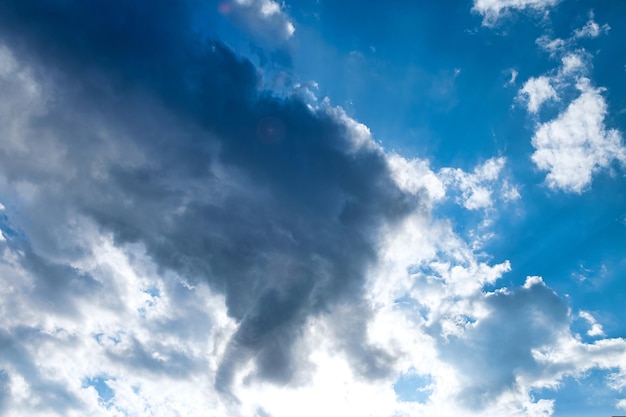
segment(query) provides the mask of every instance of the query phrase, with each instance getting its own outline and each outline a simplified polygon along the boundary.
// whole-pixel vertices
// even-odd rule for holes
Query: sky
[[[3,0],[0,7],[0,416],[362,417],[481,416],[626,416],[626,144],[626,2],[579,0],[476,0],[359,2],[352,0],[152,0]]]

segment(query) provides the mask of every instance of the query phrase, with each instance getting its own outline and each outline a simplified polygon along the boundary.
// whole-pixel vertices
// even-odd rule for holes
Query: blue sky
[[[441,2],[372,2],[312,0],[136,1],[5,1],[0,5],[0,345],[0,416],[213,416],[244,417],[331,416],[606,416],[626,414],[626,284],[626,56],[624,50],[626,3],[577,0],[464,0]]]

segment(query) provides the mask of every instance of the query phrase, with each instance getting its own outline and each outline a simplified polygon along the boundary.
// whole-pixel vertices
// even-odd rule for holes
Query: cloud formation
[[[595,38],[610,31],[610,25],[604,23],[601,27],[596,21],[595,23],[593,13],[590,13],[590,17],[587,23],[581,28],[575,30],[572,35],[573,39],[588,38]]]
[[[444,168],[440,171],[440,176],[445,184],[451,188],[460,191],[461,195],[457,197],[457,202],[461,205],[470,210],[485,209],[492,207],[493,203],[493,195],[495,191],[499,191],[497,197],[505,201],[512,201],[516,200],[520,197],[519,192],[515,186],[511,186],[506,179],[501,179],[501,174],[506,162],[506,158],[501,157],[497,158],[491,158],[475,168],[472,173],[467,173],[460,169]]]
[[[602,89],[594,88],[588,79],[580,78],[575,86],[580,92],[580,96],[571,102],[565,111],[555,119],[541,124],[537,129],[532,139],[532,145],[536,149],[531,158],[540,170],[548,171],[546,182],[550,188],[577,193],[581,193],[591,184],[593,175],[599,171],[609,169],[614,160],[626,165],[626,150],[620,133],[614,129],[607,129],[604,122],[607,112],[607,105],[601,94]]]
[[[604,89],[593,85],[588,77],[591,57],[584,49],[575,49],[575,41],[582,37],[595,37],[600,35],[599,26],[592,17],[583,28],[574,30],[569,40],[540,38],[537,43],[554,57],[560,55],[561,66],[545,75],[529,78],[519,92],[518,99],[526,102],[528,112],[536,115],[544,104],[552,102],[560,102],[562,97],[568,97],[573,88],[577,96],[553,119],[538,124],[532,139],[532,144],[535,149],[531,159],[541,171],[547,171],[546,182],[550,188],[567,192],[582,193],[591,185],[594,174],[610,169],[614,163],[626,165],[626,151],[621,133],[617,130],[606,127],[605,122],[608,112],[608,106],[603,95]]]
[[[280,46],[286,42],[294,35],[295,29],[293,21],[284,11],[284,6],[273,0],[233,0],[220,3],[219,7],[219,11],[228,16],[233,20],[235,24],[240,25],[254,36],[258,37],[260,41],[274,47]]]
[[[531,78],[525,83],[520,91],[520,96],[527,99],[527,110],[532,113],[537,113],[543,103],[549,100],[558,98],[556,92],[552,86],[548,77],[542,76],[535,78]]]
[[[545,10],[559,3],[559,0],[474,0],[473,10],[483,16],[483,25],[490,26],[496,23],[498,19],[504,15],[508,10],[524,10],[529,9],[539,11]]]
[[[538,277],[529,277],[522,287],[498,285],[504,275],[517,273],[508,260],[490,258],[459,234],[450,220],[434,215],[438,205],[451,201],[479,215],[522,197],[507,177],[505,157],[491,158],[469,170],[445,167],[434,171],[428,161],[384,153],[366,127],[327,103],[303,102],[301,93],[276,97],[260,89],[258,70],[218,41],[199,40],[189,24],[191,11],[182,2],[156,1],[149,10],[126,1],[25,3],[17,0],[0,3],[0,257],[0,413],[9,416],[167,416],[270,417],[373,414],[378,416],[487,415],[547,416],[555,410],[553,400],[533,398],[532,391],[595,368],[608,369],[613,389],[626,387],[625,341],[603,338],[601,324],[589,313],[570,313],[567,303]],[[393,387],[406,380],[422,381],[419,400],[403,399]],[[587,319],[594,342],[585,344],[569,328],[571,321]],[[563,61],[563,73],[579,74],[580,67],[574,56]]]
[[[7,2],[0,8],[4,40],[25,46],[13,52],[3,48],[6,113],[25,106],[13,120],[3,135],[2,178],[7,194],[25,202],[18,217],[29,220],[23,231],[30,242],[22,261],[33,272],[59,269],[59,273],[40,278],[62,282],[67,288],[37,280],[35,286],[41,293],[58,292],[58,308],[71,309],[70,294],[77,289],[64,266],[54,266],[59,259],[81,258],[93,242],[80,242],[82,226],[110,233],[117,245],[141,245],[160,268],[180,274],[191,286],[203,281],[224,297],[228,313],[238,324],[217,370],[216,387],[227,392],[237,371],[252,359],[258,379],[287,383],[293,379],[299,364],[292,348],[309,316],[320,314],[347,296],[359,298],[366,268],[374,259],[378,229],[403,217],[414,205],[413,198],[399,190],[392,178],[383,153],[371,140],[352,130],[331,108],[310,109],[297,96],[280,99],[258,92],[255,69],[219,43],[196,44],[185,30],[186,8],[167,2],[155,4],[150,19],[139,18],[140,9],[125,2],[107,2],[106,13],[97,5],[44,3],[27,9],[21,2]],[[196,362],[163,346],[167,361],[161,362],[149,354],[151,347],[131,338],[128,347],[110,358],[139,367],[184,375]],[[365,376],[384,374],[384,365],[378,365],[378,353],[365,347],[357,364]],[[363,344],[358,333],[346,335],[346,348]],[[85,278],[85,292],[98,283]],[[75,225],[77,217],[92,226]]]

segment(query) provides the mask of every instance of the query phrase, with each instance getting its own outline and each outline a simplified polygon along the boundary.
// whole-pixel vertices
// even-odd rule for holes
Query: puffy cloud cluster
[[[569,102],[556,118],[538,124],[532,140],[535,151],[532,156],[532,160],[540,170],[547,171],[546,182],[550,188],[568,192],[581,193],[591,185],[594,175],[601,171],[610,169],[615,161],[622,165],[626,164],[626,152],[621,133],[615,129],[607,128],[605,123],[608,113],[608,106],[602,94],[604,89],[593,85],[588,76],[590,64],[590,56],[583,50],[572,50],[575,40],[581,37],[599,35],[599,25],[591,19],[582,29],[575,30],[571,38],[566,41],[542,38],[537,42],[554,56],[561,55],[561,66],[547,75],[529,78],[519,92],[518,99],[526,104],[529,113],[538,114],[543,106],[549,103],[562,102],[561,97],[565,97],[574,86],[578,96]]]
[[[546,182],[550,188],[579,193],[583,192],[591,183],[593,175],[602,170],[609,169],[614,160],[626,166],[626,152],[621,135],[616,129],[607,129],[604,122],[607,115],[607,106],[599,88],[594,88],[587,78],[581,78],[575,86],[580,92],[580,96],[570,103],[565,111],[555,119],[541,124],[537,129],[532,139],[532,143],[536,150],[531,158],[540,170],[548,171]]]
[[[527,100],[527,110],[532,113],[537,113],[543,103],[549,100],[553,100],[558,98],[555,90],[551,84],[551,79],[545,76],[539,76],[541,77],[532,78],[527,81],[526,82],[520,91],[520,95],[524,96]]]
[[[228,316],[237,323],[214,376],[217,389],[228,393],[237,373],[252,360],[255,378],[285,383],[297,378],[301,362],[295,345],[308,318],[329,310],[346,296],[359,299],[366,267],[376,259],[375,238],[380,228],[401,218],[415,205],[414,198],[402,192],[392,179],[383,153],[330,109],[312,110],[297,98],[278,99],[258,94],[255,69],[218,43],[192,42],[185,31],[185,7],[169,3],[154,8],[152,19],[139,18],[137,7],[113,1],[102,14],[96,5],[46,3],[26,10],[20,2],[6,3],[0,9],[5,42],[24,45],[23,50],[2,49],[5,129],[3,133],[2,176],[4,202],[14,225],[6,226],[22,237],[10,240],[6,255],[33,275],[33,295],[65,314],[78,313],[72,299],[118,292],[105,279],[75,265],[90,260],[94,242],[87,230],[110,237],[115,247],[140,246],[160,273],[175,273],[190,287],[207,283],[212,291],[223,296]],[[159,348],[131,333],[109,356],[122,362],[184,377],[207,364],[159,342]],[[363,375],[374,378],[388,372],[377,350],[368,348],[358,332],[344,336],[346,349],[365,345],[356,364]],[[115,333],[102,332],[99,340],[119,340]],[[20,339],[9,328],[7,339]],[[17,266],[12,279],[22,274]],[[170,44],[154,43],[166,38]]]
[[[498,198],[504,201],[514,201],[520,198],[519,190],[502,177],[501,172],[505,166],[506,160],[502,157],[488,159],[482,164],[476,167],[472,173],[467,173],[459,169],[446,168],[442,169],[440,174],[444,182],[450,187],[458,190],[462,193],[456,200],[466,208],[470,210],[484,209],[493,207],[493,195],[495,190],[499,191]]]

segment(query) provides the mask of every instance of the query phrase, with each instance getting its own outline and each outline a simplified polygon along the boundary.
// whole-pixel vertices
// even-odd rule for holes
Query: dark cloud
[[[192,2],[64,1],[23,2],[5,1],[0,6],[0,37],[48,88],[55,102],[45,104],[46,112],[32,116],[21,140],[31,149],[26,162],[43,150],[46,137],[59,162],[44,172],[32,164],[18,167],[15,154],[0,154],[14,169],[1,170],[11,185],[26,181],[39,186],[35,199],[15,214],[36,251],[58,259],[80,251],[66,241],[77,238],[69,223],[83,215],[114,236],[118,244],[141,243],[160,267],[176,271],[189,280],[204,280],[225,295],[229,314],[239,323],[217,376],[217,387],[227,390],[240,364],[253,357],[259,378],[283,383],[291,380],[300,359],[293,347],[308,316],[329,312],[337,303],[352,300],[359,304],[364,274],[375,258],[379,227],[402,218],[415,204],[394,185],[383,152],[372,146],[356,146],[349,127],[336,115],[325,109],[312,110],[296,97],[279,99],[266,92],[258,92],[257,70],[218,42],[199,38],[191,29]],[[362,374],[371,377],[383,376],[393,359],[383,352],[364,345],[364,324],[357,317],[350,331],[338,332],[348,353],[357,354]],[[124,359],[156,368],[139,344]],[[180,375],[191,365],[184,356],[173,353]],[[33,257],[32,266],[46,269],[45,262]]]

